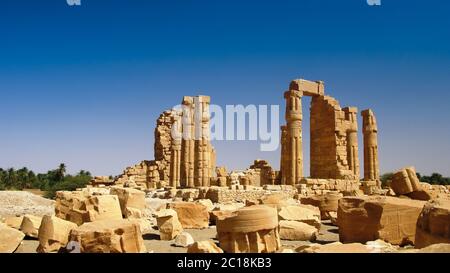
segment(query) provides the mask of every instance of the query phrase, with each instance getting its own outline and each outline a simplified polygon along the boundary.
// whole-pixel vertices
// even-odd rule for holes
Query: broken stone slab
[[[37,253],[45,253],[54,252],[59,250],[67,245],[69,237],[71,230],[79,227],[74,223],[61,219],[55,216],[44,216],[40,225],[38,238],[39,240],[39,245],[37,249]]]
[[[426,204],[421,212],[417,222],[417,226],[415,240],[415,248],[423,248],[435,244],[450,244],[450,200],[438,199],[426,203]]]
[[[84,224],[71,231],[69,241],[77,242],[80,246],[80,251],[83,253],[145,253],[146,250],[139,226],[128,219],[122,219],[120,220],[102,220]]]
[[[416,174],[416,171],[414,167],[408,167],[400,170],[394,173],[390,186],[394,191],[398,195],[403,195],[422,190],[422,187],[418,178]]]
[[[42,217],[31,215],[25,215],[21,224],[20,230],[27,236],[33,238],[38,238],[39,230],[40,224],[41,226]]]
[[[168,205],[168,208],[176,211],[178,218],[184,229],[203,229],[209,227],[209,213],[207,207],[203,205],[195,203],[189,202],[176,202]]]
[[[5,220],[5,224],[10,227],[20,230],[21,225],[23,221],[23,216],[12,216],[10,217],[6,217]]]
[[[188,253],[223,253],[224,251],[216,245],[213,241],[209,240],[207,241],[202,241],[196,242],[190,245],[189,246],[187,252]]]
[[[328,192],[327,194],[321,195],[312,196],[308,197],[304,197],[300,199],[301,204],[310,205],[315,206],[319,208],[321,213],[321,218],[322,220],[326,220],[330,219],[329,212],[337,212],[338,208],[338,204],[339,200],[343,197],[343,194],[338,192]]]
[[[130,188],[112,187],[110,191],[111,195],[117,195],[118,197],[123,217],[128,218],[141,218],[143,210],[146,208],[145,196],[145,192],[135,189]]]
[[[296,206],[286,206],[282,207],[278,214],[280,220],[295,221],[302,222],[309,225],[313,226],[317,229],[320,229],[321,225],[321,214],[319,208],[309,205],[298,205]]]
[[[198,199],[200,200],[196,200],[195,203],[205,206],[207,208],[208,212],[211,212],[215,207],[215,206],[210,199]]]
[[[174,245],[180,247],[184,247],[184,248],[188,247],[195,242],[191,234],[190,234],[186,232],[181,232],[175,239],[175,241]]]
[[[375,240],[380,239],[395,245],[401,245],[414,244],[416,229],[416,223],[425,202],[421,201],[402,199],[394,197],[368,196],[363,197],[345,197],[339,200],[338,220],[340,242],[351,243],[357,242],[364,243]]]
[[[26,235],[22,232],[16,229],[0,223],[0,253],[14,253],[18,247],[19,247],[25,236]]]
[[[165,209],[160,211],[156,214],[157,218],[157,223],[160,235],[160,239],[166,241],[170,241],[176,238],[183,230],[182,224],[180,222],[178,218],[177,213],[175,210],[171,209]]]
[[[294,221],[289,221],[283,220],[279,222],[280,230],[280,239],[284,240],[301,241],[316,241],[318,234],[318,229],[313,226],[307,224],[302,222]]]
[[[322,245],[318,244],[314,244],[307,246],[302,246],[296,249],[296,252],[301,253],[371,253],[371,251],[366,245],[359,243],[358,243],[343,244],[339,242],[335,242],[333,243]]]

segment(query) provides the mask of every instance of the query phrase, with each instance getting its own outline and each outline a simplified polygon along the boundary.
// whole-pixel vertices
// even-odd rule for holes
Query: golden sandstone
[[[404,168],[396,172],[388,185],[381,185],[378,156],[378,124],[372,109],[361,111],[364,159],[359,160],[358,125],[358,109],[354,107],[341,107],[337,100],[325,93],[324,82],[299,79],[291,82],[284,96],[286,102],[285,125],[281,126],[281,147],[280,170],[276,170],[265,160],[257,159],[244,171],[227,171],[226,167],[216,167],[216,153],[210,141],[210,96],[182,97],[181,108],[164,111],[156,120],[154,151],[154,160],[145,160],[127,168],[117,178],[96,176],[88,187],[74,191],[56,192],[55,216],[37,216],[29,215],[5,218],[5,224],[0,224],[0,252],[15,252],[25,235],[39,239],[38,252],[56,252],[69,246],[85,253],[135,253],[146,252],[142,233],[155,230],[162,241],[173,241],[176,246],[184,247],[188,253],[288,253],[294,250],[282,248],[281,240],[304,241],[319,241],[324,225],[337,224],[340,241],[325,245],[315,244],[297,248],[295,252],[310,253],[373,253],[398,252],[399,246],[413,245],[417,248],[429,247],[418,251],[443,251],[448,248],[440,243],[450,244],[450,187],[432,185],[420,182],[413,167]],[[302,105],[303,96],[311,97],[310,114],[310,177],[305,177],[304,169],[302,125],[303,120]],[[197,241],[184,229],[212,229],[216,224],[218,246],[213,240]],[[360,161],[365,166],[360,174]]]
[[[265,206],[253,206],[243,208],[237,211],[235,215],[217,221],[217,229],[219,242],[221,247],[225,252],[232,253],[270,253],[275,252],[281,247],[278,225],[278,215],[276,209]]]

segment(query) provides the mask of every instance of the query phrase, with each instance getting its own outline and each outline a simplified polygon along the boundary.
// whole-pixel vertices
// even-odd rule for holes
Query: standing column
[[[280,161],[281,181],[281,185],[285,185],[286,184],[286,180],[287,168],[286,168],[288,160],[288,152],[287,147],[288,149],[287,140],[287,126],[281,126],[281,157]]]
[[[209,112],[210,96],[199,96],[195,98],[195,109],[196,107],[195,116],[195,134],[195,154],[196,164],[194,176],[194,182],[196,187],[205,187],[209,186],[210,179],[211,175],[210,164],[211,159],[210,144],[210,110]]]
[[[342,110],[345,112],[345,118],[348,122],[347,137],[347,160],[349,165],[349,169],[353,172],[355,179],[359,181],[360,177],[360,168],[358,152],[358,128],[357,115],[358,111],[356,107],[347,107]]]
[[[361,112],[363,119],[364,148],[364,181],[379,181],[379,169],[378,154],[377,131],[377,124],[375,116],[372,110],[368,109]]]
[[[171,156],[170,178],[169,180],[171,188],[176,188],[180,186],[181,161],[181,148],[182,144],[181,117],[181,113],[175,113],[173,117],[172,133]]]
[[[192,188],[195,186],[194,181],[194,158],[195,154],[194,125],[194,101],[193,97],[185,96],[182,101],[183,117],[183,128],[182,151],[182,164],[181,179],[186,187]]]
[[[291,185],[297,184],[303,176],[303,162],[302,139],[302,108],[301,99],[303,94],[301,91],[292,90],[285,92],[284,96],[286,100],[286,136],[287,152],[285,156],[287,156],[289,160],[286,160],[287,166],[284,166],[287,172],[283,175],[285,178],[286,184]]]

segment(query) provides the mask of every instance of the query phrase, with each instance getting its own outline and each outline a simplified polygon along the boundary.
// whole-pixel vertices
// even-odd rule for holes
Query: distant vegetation
[[[0,190],[12,190],[35,189],[39,189],[46,192],[45,197],[50,198],[54,198],[56,191],[65,190],[73,191],[77,188],[81,188],[86,186],[92,178],[91,172],[82,170],[75,175],[70,175],[66,174],[66,165],[61,163],[57,169],[51,170],[44,174],[36,174],[27,168],[16,170],[13,167],[6,170],[0,168]]]
[[[434,173],[433,172],[431,176],[423,176],[419,173],[416,174],[421,182],[425,182],[434,185],[450,185],[450,177],[442,177],[444,176],[438,173]],[[386,185],[388,180],[392,180],[393,173],[385,173],[380,178],[384,186],[385,185]]]

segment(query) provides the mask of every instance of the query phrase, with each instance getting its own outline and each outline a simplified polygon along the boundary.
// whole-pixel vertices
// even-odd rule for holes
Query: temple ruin
[[[354,107],[341,108],[337,99],[325,94],[324,82],[299,79],[291,82],[288,90],[284,94],[286,105],[285,119],[286,125],[281,126],[281,147],[280,170],[274,170],[265,160],[256,160],[254,165],[247,170],[233,178],[223,171],[218,177],[216,167],[216,153],[210,142],[210,115],[209,111],[210,97],[206,96],[186,97],[182,99],[182,110],[167,110],[158,117],[155,132],[154,161],[144,161],[137,165],[129,168],[120,176],[116,178],[115,184],[136,184],[144,189],[169,187],[174,188],[194,188],[214,186],[227,187],[277,185],[287,185],[312,189],[314,184],[321,188],[327,183],[326,190],[351,190],[360,188],[360,167],[358,137],[358,109]],[[364,183],[379,186],[379,175],[376,119],[372,110],[368,109],[361,112],[363,118],[364,152]],[[302,107],[302,96],[311,96],[310,115],[310,177],[304,176],[302,125],[303,118]]]

